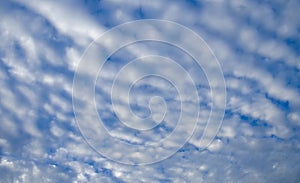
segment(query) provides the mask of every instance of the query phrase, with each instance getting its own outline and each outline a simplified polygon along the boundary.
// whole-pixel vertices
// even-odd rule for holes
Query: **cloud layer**
[[[0,97],[0,182],[184,182],[299,182],[300,124],[300,62],[299,21],[300,4],[297,0],[264,2],[254,1],[236,1],[228,2],[220,0],[212,1],[132,1],[125,3],[117,0],[111,1],[35,1],[18,0],[0,3]],[[74,118],[72,103],[72,84],[75,71],[81,57],[91,41],[97,38],[112,27],[131,20],[141,19],[163,19],[177,22],[189,28],[201,36],[208,44],[220,62],[225,78],[227,94],[226,109],[223,123],[217,136],[207,149],[203,150],[199,141],[200,135],[196,134],[176,153],[166,160],[146,166],[128,166],[111,161],[92,150],[82,137]],[[149,116],[149,99],[154,95],[163,97],[167,107],[153,112],[153,116],[160,118],[159,112],[167,110],[165,120],[157,130],[147,134],[140,133],[120,127],[112,107],[110,93],[115,76],[124,65],[135,58],[147,55],[159,55],[175,60],[187,71],[196,83],[200,104],[200,116],[199,129],[204,128],[213,103],[219,101],[217,96],[212,97],[205,72],[196,66],[192,58],[188,56],[181,50],[166,44],[149,41],[130,45],[116,52],[104,66],[102,74],[96,82],[96,107],[112,136],[132,144],[143,144],[166,137],[175,128],[180,104],[178,92],[171,83],[160,78],[151,77],[139,81],[132,88],[130,99],[131,112],[142,118]],[[120,159],[125,152],[109,152]],[[182,108],[187,112],[192,112],[192,105]],[[103,143],[109,151],[115,146]],[[197,46],[197,42],[187,38],[190,44]],[[170,74],[183,81],[182,75]],[[142,158],[143,154],[135,153],[136,158]],[[162,105],[160,99],[152,101]],[[149,29],[145,34],[157,31]],[[123,103],[118,103],[121,112]],[[185,100],[190,101],[187,94]],[[136,71],[130,70],[130,75]],[[127,113],[120,114],[126,117]]]

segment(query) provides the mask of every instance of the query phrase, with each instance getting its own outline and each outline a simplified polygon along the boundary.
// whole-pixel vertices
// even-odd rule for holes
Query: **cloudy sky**
[[[300,182],[300,2],[296,0],[252,1],[195,0],[179,1],[153,1],[87,0],[42,1],[38,0],[9,0],[0,2],[0,182],[180,182]]]

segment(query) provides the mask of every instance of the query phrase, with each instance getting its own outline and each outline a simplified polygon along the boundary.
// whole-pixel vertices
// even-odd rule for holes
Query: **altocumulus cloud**
[[[221,0],[209,1],[131,1],[126,3],[118,0],[108,1],[92,1],[68,0],[62,1],[15,0],[0,2],[0,167],[0,182],[186,182],[300,182],[300,111],[300,38],[300,2],[296,0],[284,1],[225,1]],[[227,87],[227,99],[224,120],[219,132],[208,148],[202,149],[197,135],[193,136],[180,150],[168,159],[154,164],[141,166],[130,166],[111,161],[93,151],[83,139],[75,122],[72,105],[72,87],[73,77],[81,56],[92,41],[111,28],[124,22],[141,19],[162,19],[177,22],[196,32],[207,42],[220,62]],[[192,59],[181,51],[162,43],[149,42],[133,44],[117,52],[103,68],[102,76],[96,83],[95,89],[96,93],[97,109],[113,135],[127,143],[146,144],[145,139],[159,140],[171,133],[179,110],[178,93],[170,83],[152,78],[138,81],[132,89],[131,103],[132,111],[143,118],[149,114],[148,101],[154,92],[164,98],[171,113],[166,113],[164,124],[154,132],[143,134],[133,134],[117,125],[110,101],[110,91],[116,74],[126,62],[143,55],[161,55],[178,61],[195,79],[201,105],[200,120],[205,121],[209,115],[211,98],[209,86],[205,78],[205,74],[194,66]],[[128,118],[128,113],[122,109],[121,100],[116,112]],[[163,109],[153,109],[157,119],[161,118]],[[193,109],[190,102],[183,110],[188,112]],[[122,158],[122,152],[111,152]],[[205,128],[201,121],[198,128]],[[185,95],[185,101],[191,100]],[[174,77],[181,77],[171,72]]]

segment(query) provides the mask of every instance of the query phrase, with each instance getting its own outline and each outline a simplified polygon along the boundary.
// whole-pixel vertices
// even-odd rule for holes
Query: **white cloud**
[[[266,181],[297,182],[299,169],[299,111],[299,80],[295,79],[299,70],[299,52],[285,42],[287,38],[297,41],[300,23],[297,13],[300,6],[298,1],[264,3],[240,1],[197,2],[193,5],[189,2],[153,1],[149,2],[133,1],[126,4],[119,1],[103,1],[88,6],[82,1],[19,1],[1,3],[0,42],[0,124],[0,181],[7,182],[139,182],[254,182]],[[143,17],[150,18],[162,18],[184,24],[201,35],[211,47],[221,64],[227,84],[228,106],[226,115],[217,137],[206,150],[201,150],[201,134],[194,135],[176,154],[162,162],[146,166],[127,166],[110,161],[93,151],[85,142],[76,126],[72,112],[72,77],[85,47],[108,27]],[[130,45],[119,56],[129,59],[148,54],[160,54],[176,60],[196,79],[201,104],[199,132],[204,130],[212,103],[209,87],[205,77],[188,57],[164,46],[150,45]],[[127,60],[112,60],[113,63],[105,67],[102,80],[97,83],[96,89],[100,90],[98,97],[99,101],[98,110],[103,112],[103,117],[109,119],[113,110],[108,101],[113,80],[117,72]],[[129,143],[151,143],[167,136],[169,129],[160,128],[157,132],[147,133],[143,135],[131,134],[125,129],[113,125],[112,135]],[[157,80],[148,80],[140,83],[137,88],[143,85],[155,86],[165,98],[172,98],[177,95],[173,87]],[[172,115],[167,114],[165,120],[168,128],[172,129],[180,106],[175,102],[180,100],[176,96],[174,101],[169,102],[168,110]],[[147,148],[154,156],[182,141],[181,135],[155,149]],[[117,144],[106,144],[101,145],[108,145],[107,152],[121,160],[127,151]],[[150,95],[143,95],[141,88],[131,104],[139,104],[147,108]],[[138,159],[152,158],[141,153],[146,148],[140,147],[140,151],[130,156],[132,163]],[[183,88],[189,92],[181,75],[166,67]],[[193,100],[188,94],[185,98],[188,102],[183,112],[192,112]],[[191,47],[197,47],[189,35],[178,39],[192,43]],[[88,120],[92,135],[98,135],[93,122]],[[153,27],[144,33],[159,33]],[[191,121],[191,116],[187,115],[184,121]],[[86,68],[85,73],[91,72],[93,68]],[[191,124],[186,124],[183,129],[189,129]],[[159,113],[162,109],[158,108],[152,111]],[[149,69],[140,67],[137,72]],[[89,107],[83,114],[89,115]],[[220,99],[213,98],[216,105]],[[81,102],[92,98],[81,98]]]
[[[59,2],[51,1],[42,2],[37,0],[38,1],[27,1],[17,0],[17,2],[22,4],[32,9],[38,13],[44,16],[62,33],[71,37],[74,41],[80,45],[85,46],[92,40],[97,38],[104,31],[101,26],[97,25],[96,21],[92,19],[92,18],[87,12],[80,8],[80,2],[75,3],[72,1],[63,1]]]

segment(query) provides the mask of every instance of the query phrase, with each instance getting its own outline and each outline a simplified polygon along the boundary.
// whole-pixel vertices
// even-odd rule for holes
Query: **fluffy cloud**
[[[133,1],[126,3],[118,1],[28,1],[18,0],[10,2],[0,1],[0,97],[0,182],[192,182],[299,182],[300,160],[299,126],[300,89],[299,38],[300,22],[298,17],[300,5],[298,1],[274,1],[270,2],[246,1],[178,1]],[[164,99],[166,107],[159,110],[152,108],[153,116],[159,118],[166,108],[165,120],[154,132],[140,133],[126,128],[119,124],[110,100],[112,85],[119,70],[132,59],[147,55],[159,55],[175,60],[188,72],[195,82],[200,102],[200,113],[197,133],[177,152],[166,160],[154,164],[139,166],[124,165],[107,159],[93,150],[82,137],[74,117],[72,103],[72,85],[73,77],[81,56],[89,43],[114,26],[131,20],[154,18],[174,21],[186,26],[201,36],[211,48],[221,64],[227,87],[227,105],[223,123],[216,137],[206,149],[202,149],[199,139],[203,132],[212,107],[220,102],[220,98],[211,95],[206,73],[195,65],[193,59],[181,50],[166,44],[150,42],[133,44],[123,48],[110,57],[96,83],[96,107],[112,136],[126,143],[148,145],[168,136],[177,125],[174,121],[178,120],[181,100],[175,87],[169,82],[160,78],[146,78],[133,85],[129,97],[131,111],[125,115],[135,115],[146,118],[151,112],[149,107],[155,107],[155,102],[162,104],[161,100],[149,102],[153,94]],[[126,152],[115,144],[102,143],[101,147],[106,149],[112,156],[121,160]],[[159,153],[181,141],[181,137],[177,136],[162,147],[155,149],[148,148],[149,152]],[[188,80],[173,69],[159,68],[181,81]],[[184,112],[192,113],[194,102],[186,94]],[[150,157],[138,151],[131,155],[132,161]],[[182,38],[175,38],[191,43],[192,47],[197,45],[187,36]],[[119,112],[124,112],[122,103],[124,98],[120,96]],[[150,34],[160,32],[154,28],[144,32]],[[146,68],[141,68],[136,72],[143,72],[151,69],[151,64]],[[93,121],[89,121],[91,128],[97,134]],[[96,68],[86,68],[85,73],[89,73],[91,69],[96,72]],[[178,82],[189,92],[189,88],[185,87],[186,82]],[[80,98],[80,102],[85,102],[91,98]],[[128,78],[119,78],[124,84]],[[216,80],[214,85],[218,86],[220,81]],[[187,117],[183,119],[189,122],[191,118]],[[89,109],[81,113],[89,114]],[[123,89],[120,83],[117,89]],[[134,74],[134,69],[127,74]],[[184,129],[191,129],[187,124]],[[207,133],[214,133],[207,128]]]

